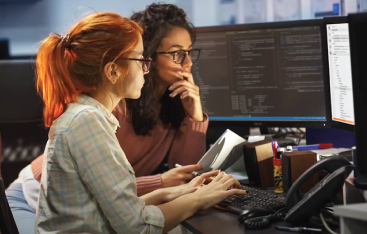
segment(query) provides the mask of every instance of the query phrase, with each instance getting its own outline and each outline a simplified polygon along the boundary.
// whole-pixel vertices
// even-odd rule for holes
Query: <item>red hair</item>
[[[93,14],[83,19],[72,27],[64,37],[58,34],[52,34],[44,40],[42,42],[37,55],[36,64],[36,88],[44,103],[44,109],[43,111],[45,126],[50,127],[53,121],[61,115],[65,110],[67,104],[76,100],[77,96],[81,93],[89,95],[104,84],[103,73],[104,66],[109,62],[114,62],[123,55],[131,52],[136,46],[143,32],[141,28],[138,24],[131,20],[114,13],[103,12]],[[123,78],[128,72],[128,66],[126,60],[120,60],[124,71]]]

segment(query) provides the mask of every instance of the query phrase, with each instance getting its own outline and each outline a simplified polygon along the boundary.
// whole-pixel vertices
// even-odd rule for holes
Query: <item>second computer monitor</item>
[[[366,93],[367,89],[367,62],[367,12],[361,13],[349,14],[348,17],[349,32],[350,40],[349,38],[350,45],[353,88],[354,114],[355,120],[355,133],[356,153],[354,158],[356,169],[360,177],[358,180],[355,180],[354,184],[367,191],[367,149],[366,145],[367,139],[367,97]]]
[[[326,102],[331,115],[331,127],[337,128],[350,131],[354,131],[354,112],[353,93],[352,76],[350,50],[348,18],[346,17],[328,17],[324,19],[324,25],[322,29],[322,41],[324,49],[324,71],[326,79],[325,84],[326,98],[327,96]]]
[[[244,126],[271,126],[322,127],[328,125],[328,119],[325,104],[325,99],[323,69],[320,34],[320,29],[322,25],[322,20],[305,20],[301,21],[278,22],[243,25],[222,26],[197,28],[197,38],[195,46],[201,49],[200,60],[191,68],[196,83],[199,87],[203,109],[208,114],[211,121],[238,121]]]

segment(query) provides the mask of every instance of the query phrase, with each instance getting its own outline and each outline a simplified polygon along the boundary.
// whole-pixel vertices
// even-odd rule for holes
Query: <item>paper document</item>
[[[244,166],[243,153],[243,145],[246,140],[232,131],[227,129],[218,139],[214,144],[204,155],[199,161],[198,164],[202,165],[204,169],[199,172],[205,172],[219,169],[223,171],[231,166],[241,158]]]

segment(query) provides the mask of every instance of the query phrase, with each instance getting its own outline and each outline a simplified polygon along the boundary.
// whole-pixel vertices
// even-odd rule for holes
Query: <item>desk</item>
[[[217,209],[213,208],[205,211],[201,211],[184,221],[181,225],[185,230],[180,233],[185,234],[224,234],[238,234],[236,233],[245,234],[291,234],[292,232],[279,231],[275,229],[275,225],[288,226],[290,225],[285,222],[272,223],[269,228],[257,230],[251,230],[245,229],[243,224],[240,224],[237,220],[237,215]],[[367,205],[366,202],[363,206],[357,205],[336,207],[336,213],[341,216],[345,216],[345,220],[347,221],[347,214],[355,214],[353,221],[356,219],[360,220],[357,227],[362,223],[362,227],[366,227],[367,218],[366,217]],[[357,196],[361,192],[355,189],[349,182],[345,182],[345,190],[346,200],[348,203],[365,201],[363,197]],[[353,208],[361,210],[360,213],[353,213],[348,211]],[[354,232],[357,233],[364,233],[362,232]],[[345,210],[349,212],[350,213],[346,213]],[[325,231],[322,233],[329,233]],[[350,232],[344,232],[349,234]]]
[[[353,179],[349,178],[345,183],[345,197],[346,205],[340,205],[334,207],[335,216],[339,216],[340,220],[340,227],[341,231],[340,233],[344,234],[363,233],[366,231],[367,223],[367,206],[366,199],[363,194],[363,192],[353,186]]]
[[[275,225],[285,225],[284,222],[273,223],[269,228],[257,230],[251,230],[245,229],[244,225],[239,223],[237,220],[237,215],[227,212],[212,208],[208,210],[204,211],[200,211],[193,216],[183,222],[182,225],[185,228],[190,232],[196,234],[226,234],[238,234],[236,233],[245,234],[273,234],[271,233],[280,234],[290,234],[290,232],[279,231],[275,229]]]
[[[340,217],[341,231],[342,234],[364,233],[365,233],[367,225],[367,203],[359,203],[357,204],[348,205],[342,206],[338,206],[334,207],[335,215]]]

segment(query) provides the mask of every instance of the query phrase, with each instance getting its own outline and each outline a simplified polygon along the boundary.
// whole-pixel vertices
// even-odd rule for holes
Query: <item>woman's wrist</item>
[[[205,122],[207,119],[207,115],[204,113],[200,114],[202,115],[197,115],[201,117],[192,117],[190,116],[191,119],[196,122]]]
[[[165,189],[159,188],[161,189],[157,189],[149,193],[145,194],[139,197],[141,198],[145,201],[146,205],[158,205],[164,203],[167,196],[167,194],[165,191]]]
[[[202,210],[205,205],[204,206],[204,201],[199,197],[198,196],[198,195],[194,193],[189,193],[191,194],[188,194],[182,197],[185,197],[183,198],[189,200],[194,210],[194,212],[199,211],[197,210]]]

